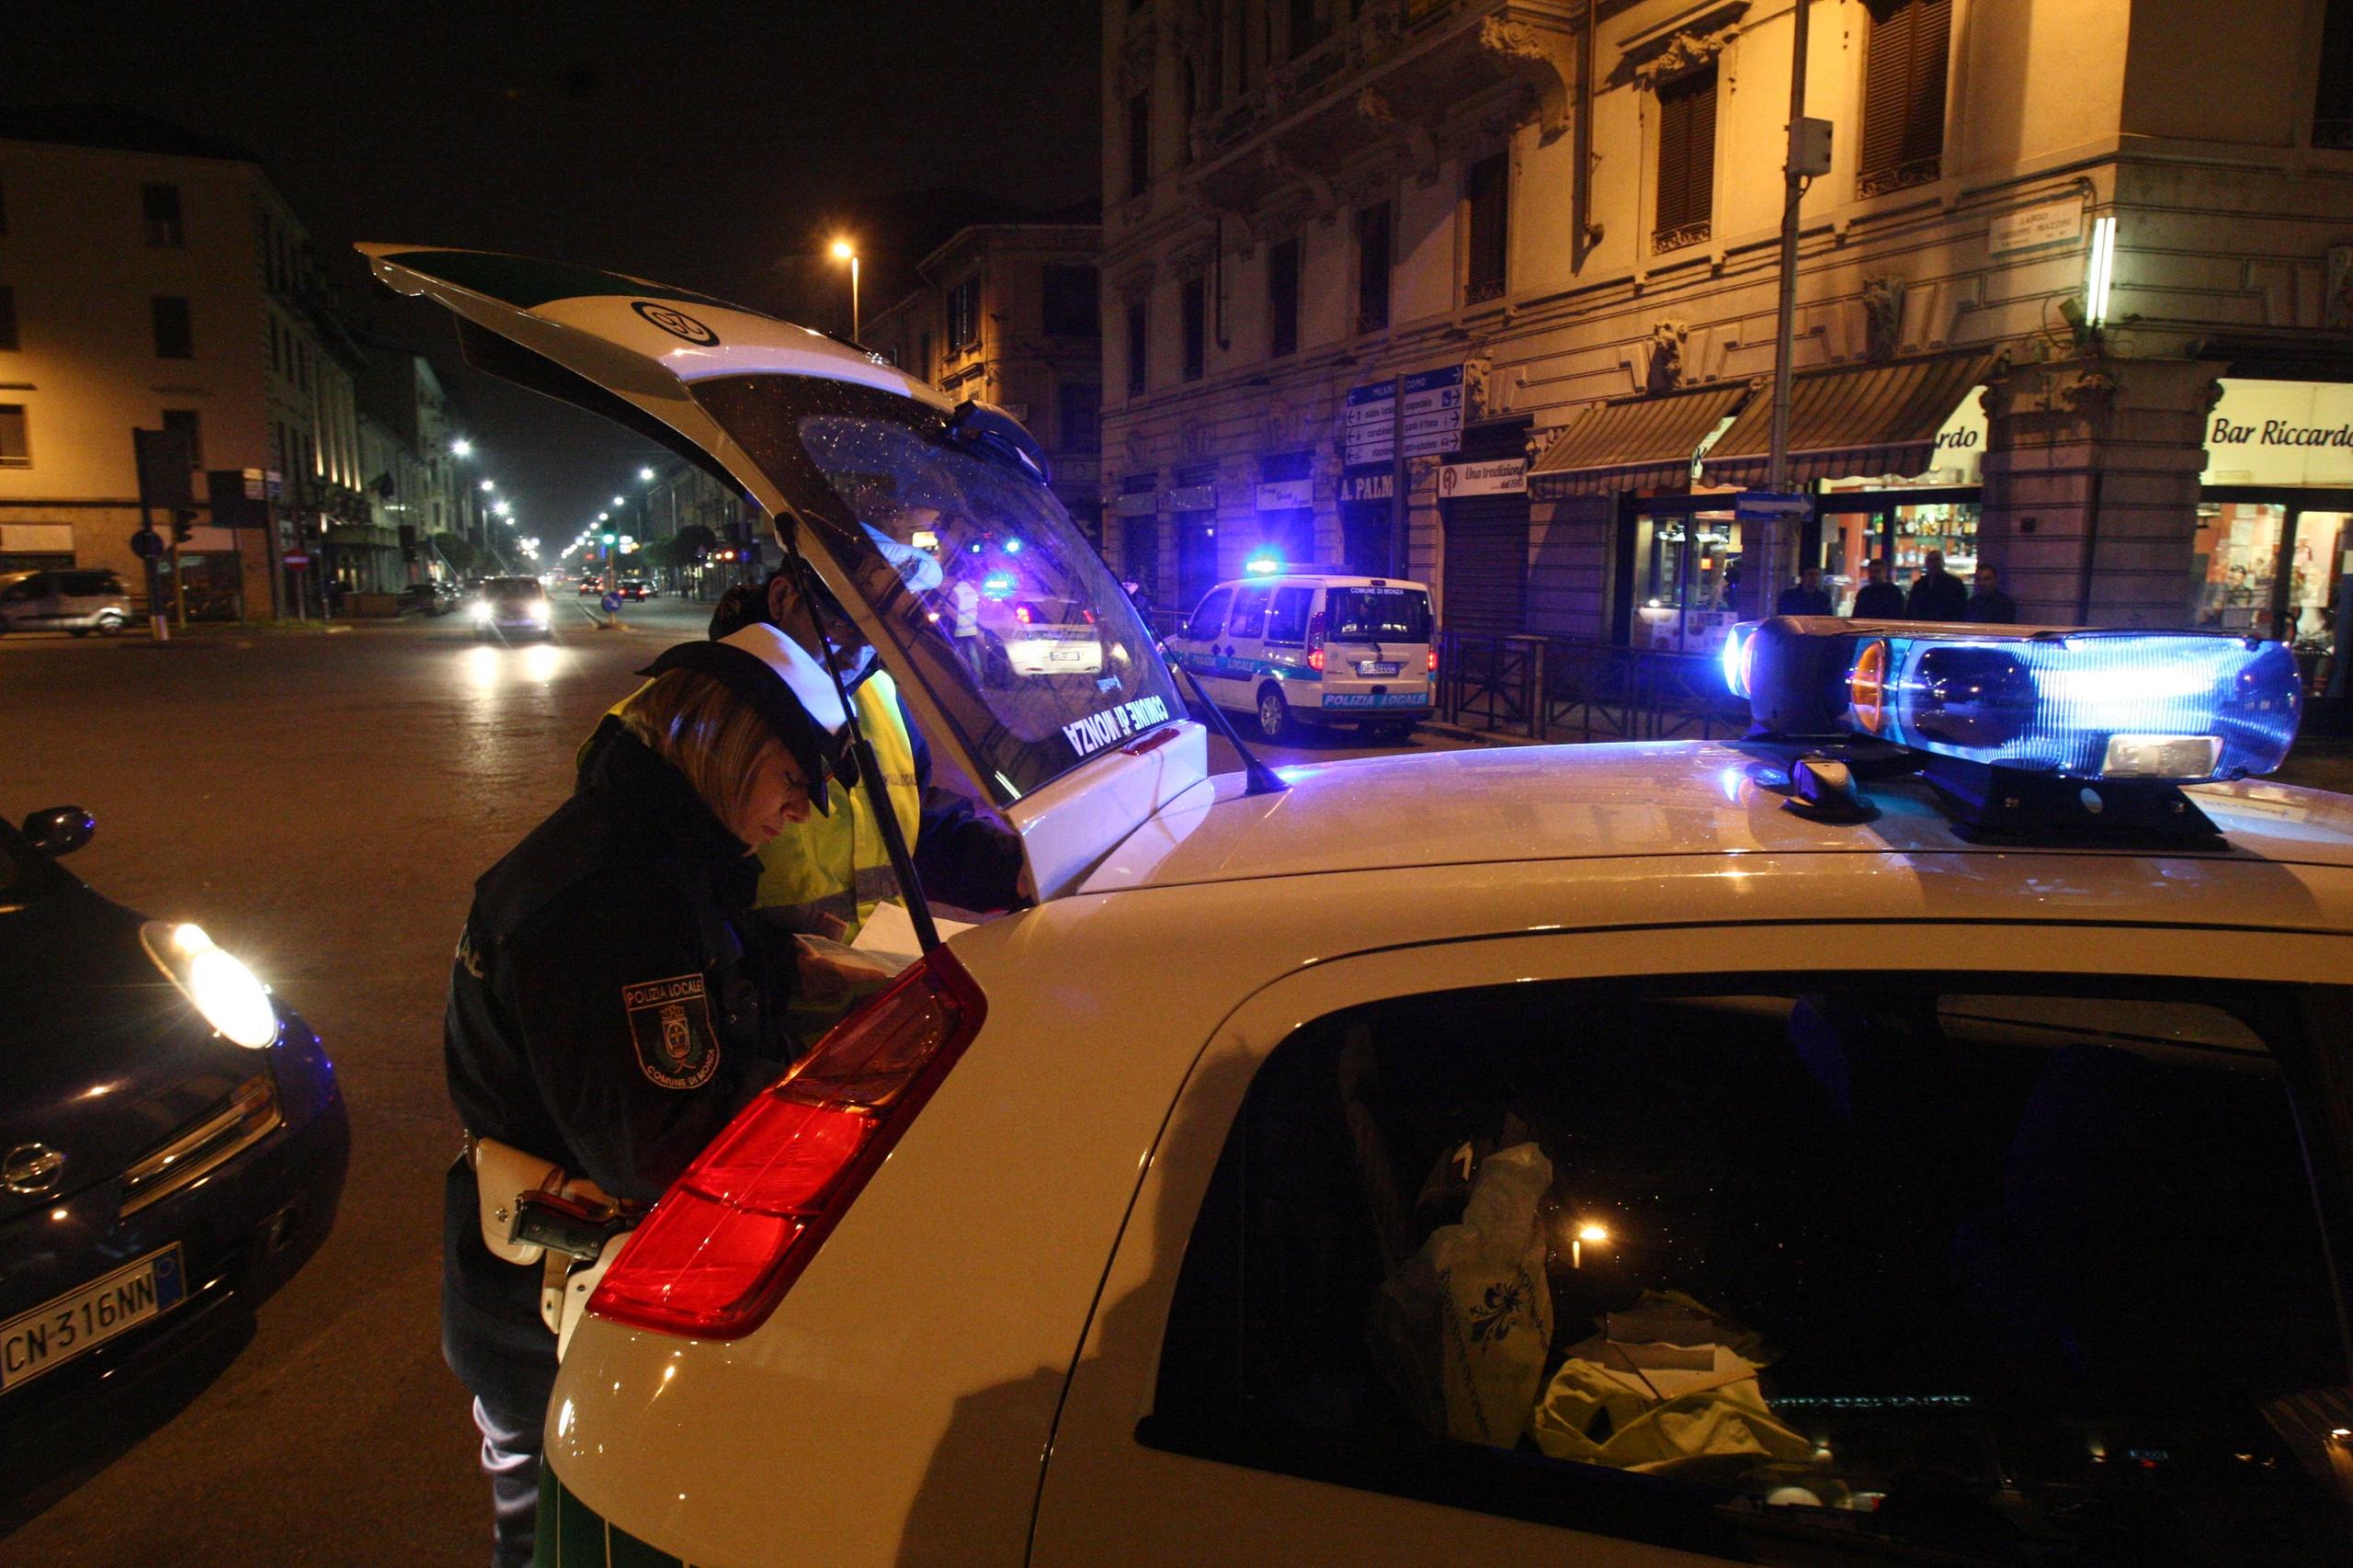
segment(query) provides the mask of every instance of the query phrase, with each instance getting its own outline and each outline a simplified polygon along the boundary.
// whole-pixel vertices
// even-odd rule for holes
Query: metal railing
[[[1466,728],[1520,734],[1535,740],[1647,740],[1745,733],[1748,722],[1747,704],[1726,690],[1718,659],[1706,655],[1623,648],[1598,642],[1521,634],[1496,636],[1442,631],[1438,634],[1438,680],[1434,702],[1442,719]]]

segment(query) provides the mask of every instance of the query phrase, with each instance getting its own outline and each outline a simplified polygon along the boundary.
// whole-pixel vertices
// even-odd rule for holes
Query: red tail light
[[[1431,672],[1435,672],[1438,667],[1438,654],[1434,646],[1427,651],[1427,669]]]
[[[627,1242],[589,1300],[589,1312],[658,1332],[722,1339],[746,1335],[766,1320],[982,1026],[985,999],[965,971],[944,949],[936,949],[827,1033],[789,1075],[748,1104],[671,1187]]]
[[[1312,671],[1322,672],[1326,667],[1324,649],[1326,623],[1324,613],[1318,612],[1311,616],[1306,631],[1307,661]]]
[[[1033,619],[1031,607],[1025,603],[1017,605],[1016,609],[1017,619],[1024,626],[1031,624]]]

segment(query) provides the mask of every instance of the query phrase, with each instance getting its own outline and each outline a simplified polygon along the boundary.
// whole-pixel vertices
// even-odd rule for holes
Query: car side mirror
[[[31,846],[47,857],[57,858],[69,854],[87,844],[95,835],[95,817],[77,806],[60,806],[30,813],[25,820],[22,829]]]

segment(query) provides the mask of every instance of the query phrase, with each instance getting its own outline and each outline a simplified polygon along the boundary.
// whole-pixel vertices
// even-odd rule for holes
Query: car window
[[[1277,1047],[1252,1081],[1185,1253],[1142,1441],[1215,1459],[1519,1517],[1744,1558],[1822,1561],[2167,1564],[2344,1562],[2353,1515],[2322,1482],[2345,1411],[2346,1354],[2292,1092],[2323,1049],[2299,1020],[2346,1017],[2340,994],[2164,982],[1830,975],[1519,986],[1410,998],[1322,1019]],[[2319,1146],[2312,1168],[2345,1168]]]
[[[1332,588],[1327,595],[1327,639],[1337,642],[1386,641],[1417,642],[1429,640],[1429,615],[1427,591],[1419,588],[1358,586]]]
[[[1245,587],[1238,591],[1230,631],[1231,635],[1239,638],[1257,639],[1263,636],[1271,588],[1265,586]]]
[[[1185,627],[1184,635],[1190,640],[1206,640],[1219,635],[1225,622],[1227,609],[1233,597],[1232,589],[1219,589],[1211,593],[1196,609]]]
[[[43,574],[37,573],[23,573],[0,577],[0,601],[25,601],[41,597],[45,590]]]
[[[1309,608],[1314,590],[1304,586],[1288,586],[1276,589],[1266,621],[1265,639],[1270,643],[1299,645],[1304,642]]]

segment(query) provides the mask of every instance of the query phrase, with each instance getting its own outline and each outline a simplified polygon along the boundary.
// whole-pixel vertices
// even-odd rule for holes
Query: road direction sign
[[[130,547],[134,554],[143,559],[152,559],[163,553],[165,547],[161,535],[151,527],[138,529],[130,537]]]
[[[1462,424],[1462,367],[1459,364],[1405,375],[1403,418],[1405,457],[1439,455],[1459,449]],[[1343,437],[1347,464],[1393,461],[1395,428],[1398,422],[1396,379],[1349,388],[1346,397]]]

